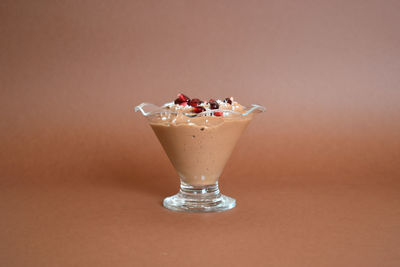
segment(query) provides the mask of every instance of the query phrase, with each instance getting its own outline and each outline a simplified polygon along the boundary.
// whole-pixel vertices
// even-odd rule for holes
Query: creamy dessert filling
[[[241,116],[245,111],[245,107],[236,102],[232,97],[221,100],[210,99],[209,101],[203,101],[199,99],[191,99],[183,94],[179,94],[176,100],[163,106],[164,112],[159,113],[150,120],[150,124],[167,154],[182,180],[187,183],[193,185],[207,185],[216,184],[222,172],[224,167],[234,148],[237,141],[251,120],[253,116]]]

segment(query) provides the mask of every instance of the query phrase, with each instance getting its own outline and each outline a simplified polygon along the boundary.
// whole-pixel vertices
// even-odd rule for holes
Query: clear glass
[[[174,211],[197,212],[214,212],[232,209],[236,204],[236,200],[230,197],[221,194],[218,185],[220,175],[237,141],[249,122],[253,119],[254,115],[265,111],[264,107],[257,105],[252,105],[241,112],[229,110],[216,110],[206,111],[196,114],[170,110],[166,105],[160,107],[149,103],[143,103],[135,107],[135,111],[140,111],[147,119],[153,129],[180,178],[181,183],[179,192],[175,195],[165,198],[163,202],[164,207]],[[224,116],[212,116],[219,111]]]

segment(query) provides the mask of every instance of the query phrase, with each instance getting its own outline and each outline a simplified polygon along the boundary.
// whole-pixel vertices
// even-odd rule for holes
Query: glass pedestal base
[[[193,186],[185,183],[181,181],[181,188],[179,193],[170,197],[165,198],[163,202],[163,206],[168,209],[176,211],[191,212],[218,212],[228,210],[234,208],[236,204],[236,200],[230,197],[221,194],[218,187],[218,183],[212,185],[200,186]]]

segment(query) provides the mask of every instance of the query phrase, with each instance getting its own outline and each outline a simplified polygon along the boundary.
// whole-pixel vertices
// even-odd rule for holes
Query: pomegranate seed
[[[190,98],[181,93],[179,93],[178,96],[178,98],[182,100],[182,102],[189,102],[190,100]]]
[[[193,107],[196,107],[202,103],[204,102],[199,99],[193,99],[191,100],[187,103]]]
[[[188,97],[180,93],[179,95],[178,93],[178,98],[173,102],[176,104],[183,105],[187,105],[187,103],[191,100]]]
[[[225,98],[224,102],[229,103],[227,104],[232,104],[232,100],[229,98]]]
[[[194,107],[192,111],[195,113],[200,113],[206,110],[204,109],[206,108],[199,106],[195,107]]]
[[[176,99],[175,99],[174,103],[177,104],[178,104],[187,103],[183,101],[179,98],[178,98]]]
[[[219,105],[215,100],[211,99],[209,101],[210,109],[218,109],[219,107]]]
[[[223,114],[223,112],[214,112],[214,115],[217,116],[222,116]]]

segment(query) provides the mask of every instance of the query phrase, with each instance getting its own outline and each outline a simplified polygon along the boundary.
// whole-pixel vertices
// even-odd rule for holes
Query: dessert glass
[[[264,111],[264,107],[257,105],[246,107],[242,112],[223,109],[208,110],[197,114],[171,110],[166,105],[162,106],[147,103],[143,103],[135,107],[135,112],[140,111],[146,118],[159,140],[180,178],[180,190],[177,194],[164,199],[163,206],[171,210],[193,212],[212,212],[228,210],[236,206],[235,199],[221,194],[218,185],[218,181],[225,165],[242,133],[255,115]]]

